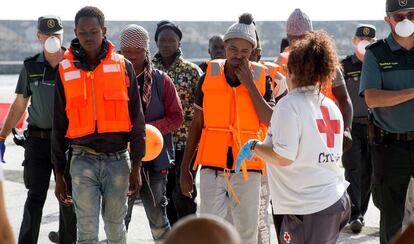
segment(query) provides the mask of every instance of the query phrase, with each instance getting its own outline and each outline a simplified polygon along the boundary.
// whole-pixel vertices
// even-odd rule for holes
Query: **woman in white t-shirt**
[[[346,190],[348,184],[340,167],[342,153],[343,133],[343,120],[340,111],[333,101],[326,97],[319,90],[324,85],[321,81],[331,80],[335,77],[338,58],[334,44],[330,37],[324,32],[317,31],[308,34],[292,48],[287,65],[287,80],[290,92],[278,102],[273,113],[267,139],[263,142],[252,140],[246,143],[240,152],[237,160],[239,166],[245,158],[257,156],[265,160],[267,164],[267,171],[274,212],[276,216],[275,226],[278,234],[279,243],[297,243],[316,244],[335,243],[341,229],[347,224],[350,214],[350,202]]]
[[[14,244],[15,242],[14,238],[9,221],[8,220],[5,208],[4,198],[3,191],[3,187],[2,183],[4,178],[1,163],[0,161],[0,243]]]

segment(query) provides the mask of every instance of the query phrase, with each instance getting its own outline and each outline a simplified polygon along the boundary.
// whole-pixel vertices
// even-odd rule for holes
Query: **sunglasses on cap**
[[[399,13],[391,14],[391,17],[395,20],[393,21],[399,22],[403,21],[406,18],[411,21],[414,21],[414,11],[411,11],[406,14],[403,14]]]

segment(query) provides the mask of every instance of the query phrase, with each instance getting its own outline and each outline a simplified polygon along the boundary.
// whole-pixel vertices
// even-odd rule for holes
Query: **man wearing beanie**
[[[362,68],[360,91],[360,95],[364,96],[367,105],[372,111],[373,118],[371,134],[372,139],[371,156],[373,164],[374,177],[372,188],[373,203],[380,209],[380,240],[382,244],[389,243],[395,234],[401,232],[407,188],[414,171],[414,115],[413,111],[414,105],[414,5],[414,0],[386,0],[386,15],[384,19],[390,28],[389,36],[367,47]]]
[[[344,152],[350,148],[352,144],[352,140],[351,131],[353,111],[351,99],[350,99],[340,67],[338,66],[336,78],[330,82],[326,82],[325,86],[321,88],[321,92],[327,97],[337,102],[344,120],[344,135],[343,146]],[[291,14],[288,19],[286,24],[287,36],[289,44],[290,45],[296,41],[302,39],[305,33],[313,31],[312,21],[310,20],[309,16],[297,8]],[[288,60],[290,50],[288,46],[282,54],[279,57],[275,62],[281,66],[286,64]]]
[[[178,219],[190,214],[195,214],[197,209],[197,205],[195,201],[196,193],[196,188],[194,184],[194,194],[189,198],[181,194],[180,190],[179,181],[180,167],[183,156],[189,129],[194,113],[193,106],[196,87],[202,73],[201,69],[197,65],[186,60],[182,56],[182,52],[180,48],[182,36],[182,32],[179,26],[175,22],[165,20],[158,22],[155,34],[155,39],[158,49],[152,61],[155,68],[167,73],[173,81],[181,101],[184,112],[184,121],[178,130],[175,131],[173,136],[175,153],[175,161],[168,170],[167,197],[169,202],[167,208],[167,215],[172,226]],[[193,174],[195,178],[195,172]]]
[[[150,60],[149,45],[149,38],[147,30],[140,26],[136,25],[129,25],[122,30],[120,38],[121,54],[131,61],[137,76],[138,85],[146,124],[150,124],[158,128],[163,136],[164,143],[162,151],[156,159],[143,163],[141,171],[142,186],[139,193],[143,203],[153,238],[156,241],[165,239],[166,235],[170,229],[170,224],[167,217],[166,208],[168,202],[166,196],[167,170],[173,162],[174,157],[173,150],[172,132],[179,128],[183,121],[183,110],[177,92],[171,79],[166,73],[152,68]],[[128,211],[124,221],[128,230],[135,198],[131,196],[128,202]]]
[[[355,50],[354,54],[348,56],[341,61],[343,68],[347,89],[351,98],[353,106],[353,119],[351,135],[353,140],[352,147],[348,151],[343,154],[343,165],[345,169],[345,178],[350,184],[347,190],[351,200],[352,204],[350,223],[351,230],[355,233],[360,233],[361,229],[364,225],[364,216],[367,210],[371,193],[371,185],[372,165],[369,151],[368,138],[368,108],[363,98],[359,96],[359,89],[362,64],[366,46],[376,41],[375,36],[376,27],[366,24],[360,24],[356,27],[356,31],[352,41]]]
[[[229,27],[224,36],[226,59],[213,60],[209,62],[206,74],[200,80],[197,87],[194,118],[190,129],[181,169],[181,191],[187,196],[191,196],[194,179],[191,173],[197,166],[201,165],[200,185],[201,213],[216,215],[225,218],[228,206],[230,207],[234,225],[246,244],[258,244],[258,220],[261,174],[264,169],[264,163],[257,157],[243,163],[243,174],[235,174],[235,160],[242,145],[251,139],[264,139],[264,132],[270,120],[272,110],[263,97],[266,91],[266,67],[248,60],[253,50],[257,45],[255,30],[252,16],[248,14],[242,14],[238,22]],[[191,168],[191,160],[196,156],[195,165]],[[198,144],[198,151],[197,156],[194,152]]]

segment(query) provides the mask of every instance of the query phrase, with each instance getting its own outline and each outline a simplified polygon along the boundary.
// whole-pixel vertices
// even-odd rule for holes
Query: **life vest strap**
[[[236,193],[230,181],[230,174],[231,174],[229,169],[224,169],[223,173],[225,182],[230,192],[230,194],[238,206],[239,204],[240,206],[240,199]]]

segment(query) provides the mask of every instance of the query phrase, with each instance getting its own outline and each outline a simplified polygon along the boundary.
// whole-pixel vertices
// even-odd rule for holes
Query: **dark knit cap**
[[[155,41],[157,42],[159,34],[163,29],[168,28],[172,30],[178,35],[180,41],[182,38],[182,32],[180,28],[175,22],[167,20],[163,20],[159,22],[158,21],[155,35]]]

